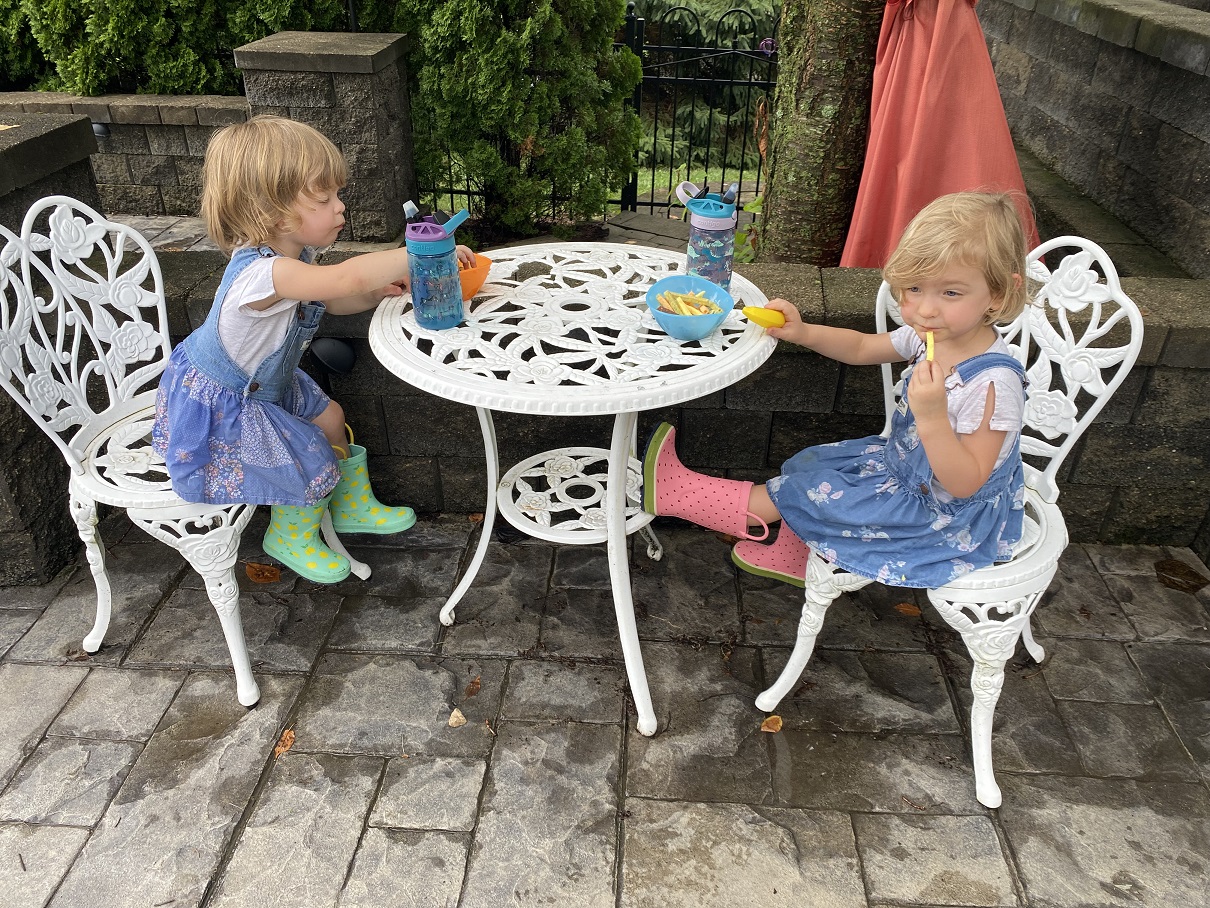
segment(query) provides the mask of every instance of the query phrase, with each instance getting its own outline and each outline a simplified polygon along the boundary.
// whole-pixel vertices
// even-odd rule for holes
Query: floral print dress
[[[1012,545],[1020,539],[1023,524],[1024,486],[1018,431],[1010,453],[975,494],[957,500],[938,495],[907,399],[906,383],[900,406],[893,417],[889,437],[873,436],[806,448],[784,463],[781,475],[770,480],[766,487],[783,520],[799,538],[841,569],[893,586],[936,589],[963,575],[1009,557]],[[962,382],[967,382],[982,370],[1007,366],[1023,378],[1023,369],[1010,355],[988,352],[967,360],[955,368]],[[910,367],[904,381],[910,382]]]

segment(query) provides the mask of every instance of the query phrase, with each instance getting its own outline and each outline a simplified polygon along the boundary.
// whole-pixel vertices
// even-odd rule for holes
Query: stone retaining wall
[[[107,213],[196,216],[201,186],[201,164],[205,148],[215,128],[244,120],[249,116],[248,101],[242,97],[203,96],[183,97],[152,95],[110,95],[88,98],[49,92],[0,92],[0,113],[23,111],[27,113],[71,113],[89,116],[95,125],[96,152],[90,157],[102,208]]]
[[[1210,278],[1210,49],[1210,12],[1155,0],[982,0],[977,8],[987,38],[1014,140],[1034,153],[1042,163],[1128,225],[1196,277]]]
[[[211,135],[218,128],[258,113],[273,113],[315,126],[340,147],[349,164],[350,179],[344,196],[350,212],[341,239],[374,242],[395,240],[404,228],[403,200],[418,197],[412,158],[407,77],[402,58],[403,37],[391,34],[282,32],[236,49],[236,63],[244,73],[247,97],[135,95],[108,95],[89,98],[50,92],[0,92],[0,117],[7,113],[87,115],[93,121],[97,151],[90,157],[104,214],[197,216],[200,195],[202,159]]]
[[[1137,367],[1061,472],[1062,500],[1072,540],[1084,542],[1166,544],[1192,547],[1203,560],[1210,560],[1210,412],[1203,402],[1210,396],[1210,281],[1139,277],[1122,279],[1125,290],[1145,311],[1146,338]],[[643,439],[660,419],[680,425],[679,449],[686,463],[707,472],[757,481],[766,480],[786,458],[807,445],[880,432],[884,421],[878,367],[848,367],[784,343],[757,373],[728,390],[681,406],[640,414],[639,435]],[[482,440],[474,409],[408,387],[379,365],[365,339],[371,314],[325,319],[321,333],[349,340],[358,357],[351,375],[333,377],[333,396],[345,409],[358,443],[367,446],[376,489],[384,500],[400,501],[427,512],[475,513],[483,510],[486,493]],[[864,330],[872,328],[872,304],[880,279],[877,271],[778,264],[738,266],[767,295],[797,300],[809,319]],[[495,421],[503,469],[540,451],[571,444],[609,448],[612,419],[607,417],[569,418],[496,414]],[[162,257],[177,340],[206,316],[224,261],[217,253],[163,253]]]

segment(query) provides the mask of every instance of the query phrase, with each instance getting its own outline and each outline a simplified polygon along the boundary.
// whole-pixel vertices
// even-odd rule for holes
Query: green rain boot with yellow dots
[[[350,564],[345,556],[329,549],[320,536],[321,521],[331,496],[311,506],[272,505],[270,523],[263,540],[264,551],[301,576],[318,583],[336,583],[346,578],[350,572]]]
[[[332,494],[329,507],[334,527],[338,533],[359,533],[392,534],[406,530],[415,524],[416,516],[414,510],[405,506],[395,507],[382,504],[374,495],[366,467],[366,448],[350,442],[347,458],[338,460],[341,478]]]

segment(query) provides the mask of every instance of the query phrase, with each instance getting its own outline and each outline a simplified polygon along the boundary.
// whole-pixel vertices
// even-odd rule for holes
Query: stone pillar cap
[[[0,113],[0,133],[0,195],[6,194],[81,161],[86,161],[98,148],[89,117],[79,114],[10,113]]]
[[[391,33],[283,31],[234,49],[235,66],[243,70],[266,70],[300,72],[354,73],[375,73],[397,60],[403,53],[405,36]]]

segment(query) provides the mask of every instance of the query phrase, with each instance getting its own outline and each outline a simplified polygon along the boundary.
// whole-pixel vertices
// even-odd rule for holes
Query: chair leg
[[[989,808],[999,807],[1002,801],[1001,791],[994,778],[991,744],[994,711],[1004,683],[1005,667],[1015,650],[1018,639],[1027,634],[1030,654],[1036,658],[1043,652],[1028,632],[1030,618],[1045,589],[1021,597],[997,602],[961,603],[944,599],[933,590],[929,591],[930,600],[950,626],[960,633],[974,663],[970,682],[973,698],[971,710],[971,743],[977,800]]]
[[[234,505],[201,512],[196,508],[149,510],[127,509],[132,522],[149,534],[178,550],[204,580],[210,601],[218,616],[231,658],[237,685],[237,699],[244,706],[253,706],[260,700],[260,691],[252,673],[241,620],[239,601],[239,586],[235,568],[241,535],[255,510],[253,505]]]
[[[805,601],[798,627],[796,641],[788,662],[776,681],[756,698],[756,706],[763,711],[771,712],[798,681],[811,656],[828,607],[840,594],[862,588],[873,581],[838,569],[812,550],[807,563],[805,583]]]
[[[69,507],[79,535],[85,546],[86,558],[93,576],[97,594],[96,611],[93,627],[83,640],[82,647],[86,652],[93,653],[100,649],[111,619],[112,603],[112,594],[104,558],[104,551],[97,528],[98,524],[96,502],[79,495],[74,490],[69,493]]]
[[[1030,655],[1036,663],[1042,663],[1045,659],[1045,650],[1035,640],[1032,634],[1031,622],[1028,619],[1024,624],[1022,630],[1022,641]]]
[[[350,566],[350,572],[359,579],[366,580],[371,576],[371,569],[369,565],[357,559],[348,552],[335,529],[329,509],[325,509],[321,521],[321,533],[329,548],[346,558]]]

